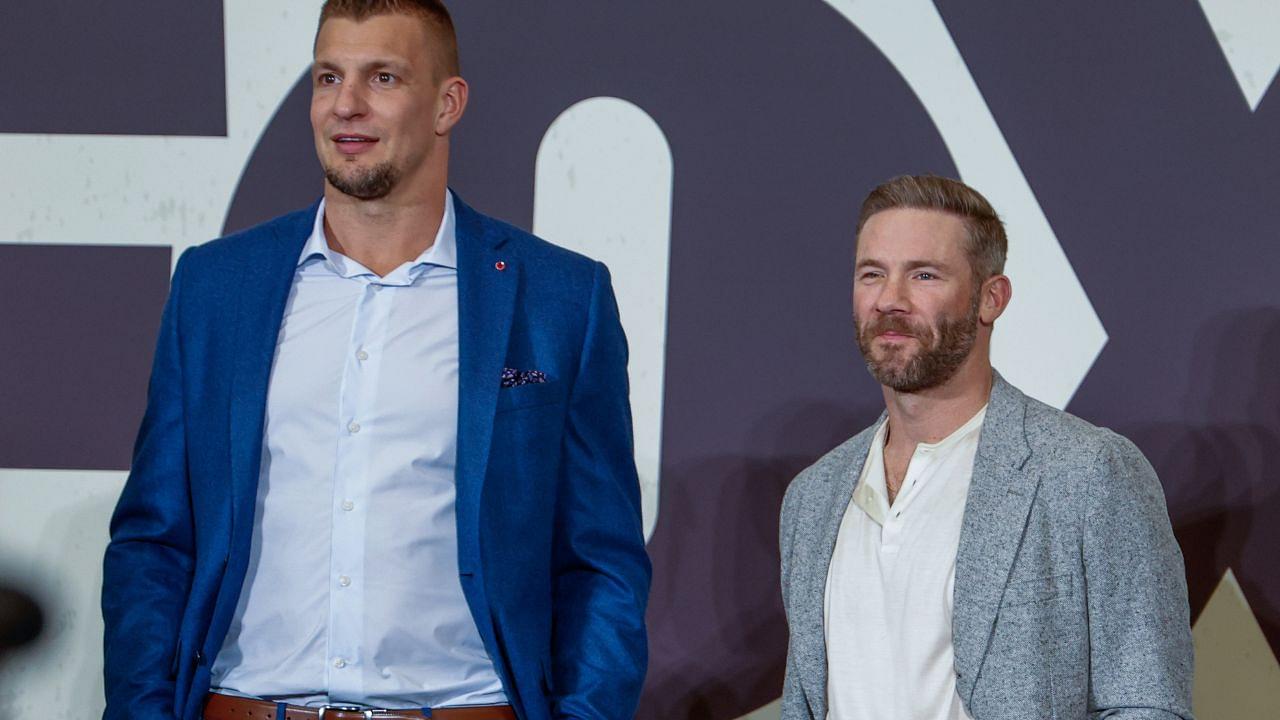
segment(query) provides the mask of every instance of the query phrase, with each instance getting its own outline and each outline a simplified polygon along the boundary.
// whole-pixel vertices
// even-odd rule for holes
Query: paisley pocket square
[[[501,383],[501,388],[510,388],[532,384],[542,384],[547,382],[548,378],[543,372],[536,370],[519,370],[511,368],[504,368],[502,372]]]

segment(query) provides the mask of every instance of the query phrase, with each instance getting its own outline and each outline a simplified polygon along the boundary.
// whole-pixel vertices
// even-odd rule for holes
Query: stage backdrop
[[[786,639],[778,586],[777,509],[791,476],[877,416],[882,400],[855,354],[849,304],[853,228],[860,199],[875,183],[901,172],[957,175],[986,193],[1008,221],[1014,302],[996,330],[995,364],[1028,393],[1134,438],[1158,469],[1187,562],[1198,659],[1196,708],[1206,720],[1272,717],[1280,706],[1280,575],[1280,373],[1280,90],[1268,91],[1280,64],[1280,4],[1262,0],[1107,2],[862,0],[455,0],[471,107],[455,138],[454,189],[472,205],[610,263],[631,345],[637,450],[655,578],[649,616],[652,660],[641,719],[776,717]],[[101,711],[99,588],[108,514],[122,486],[141,409],[155,332],[173,261],[183,249],[313,201],[322,187],[308,132],[306,72],[318,2],[6,0],[0,30],[0,63],[8,80],[0,121],[0,469],[0,574],[39,591],[49,612],[48,632],[37,648],[0,663],[0,713],[77,720]]]

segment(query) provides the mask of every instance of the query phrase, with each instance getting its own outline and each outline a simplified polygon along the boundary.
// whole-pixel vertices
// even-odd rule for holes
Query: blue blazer
[[[456,507],[460,577],[469,608],[512,704],[522,719],[633,717],[648,660],[644,619],[651,571],[644,547],[628,398],[627,349],[606,267],[476,212],[456,201],[460,364]],[[132,470],[114,514],[104,566],[106,720],[198,720],[209,685],[211,665],[232,620],[249,559],[270,366],[297,262],[317,211],[316,206],[186,251],[178,262],[159,333],[146,410],[134,451]],[[548,383],[499,388],[505,367],[543,370]]]

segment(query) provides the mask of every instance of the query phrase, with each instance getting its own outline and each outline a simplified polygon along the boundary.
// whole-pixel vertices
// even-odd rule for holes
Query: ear
[[[469,93],[469,86],[463,78],[455,76],[447,79],[441,86],[438,105],[439,111],[436,118],[435,131],[437,135],[446,136],[461,119],[466,110]]]
[[[1008,306],[1012,296],[1012,290],[1011,283],[1008,277],[1003,275],[996,275],[986,280],[982,286],[979,301],[979,319],[985,325],[990,326],[1000,317]]]

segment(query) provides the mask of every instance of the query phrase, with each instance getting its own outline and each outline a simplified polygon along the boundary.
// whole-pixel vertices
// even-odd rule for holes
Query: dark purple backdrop
[[[786,635],[777,588],[776,514],[785,485],[795,472],[875,418],[881,402],[852,345],[848,303],[852,227],[861,196],[878,181],[901,172],[956,173],[936,129],[895,70],[858,31],[823,2],[703,2],[595,0],[508,2],[454,2],[473,105],[455,139],[454,188],[479,209],[529,227],[535,152],[550,121],[575,101],[599,95],[621,96],[651,113],[671,141],[675,170],[660,517],[650,548],[656,572],[650,615],[652,663],[641,718],[734,718],[778,696]],[[1068,409],[1134,438],[1158,468],[1188,565],[1193,611],[1198,613],[1225,569],[1232,566],[1273,648],[1280,648],[1280,581],[1273,556],[1280,543],[1280,495],[1273,465],[1280,457],[1280,291],[1277,287],[1280,102],[1274,92],[1250,113],[1197,3],[938,2],[942,15],[1111,338]],[[94,286],[29,280],[73,250],[0,245],[0,301],[41,320],[4,326],[0,366],[11,423],[0,467],[124,467],[140,408],[153,333],[168,264],[83,255],[76,261],[127,269],[138,285],[104,303],[67,299]],[[308,130],[306,81],[286,99],[245,172],[225,226],[240,228],[311,201],[321,188]],[[170,113],[172,132],[222,132],[225,99],[191,97]],[[155,132],[155,119],[136,109],[98,130]],[[22,128],[0,110],[0,131],[67,132],[65,118]],[[188,75],[214,59],[202,50],[174,66]],[[109,380],[92,380],[103,355],[117,358]],[[39,105],[47,91],[19,89],[14,102]],[[182,21],[213,23],[206,9],[183,9]],[[78,379],[77,404],[59,400],[69,378]],[[99,15],[58,16],[81,31]],[[113,428],[108,442],[85,442]]]

